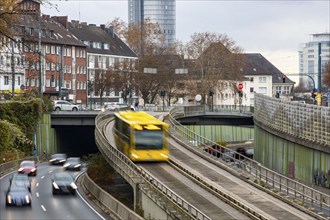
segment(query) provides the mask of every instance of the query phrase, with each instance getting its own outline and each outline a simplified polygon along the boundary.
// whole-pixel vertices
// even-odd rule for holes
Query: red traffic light
[[[241,83],[240,82],[237,86],[238,89],[241,90],[243,89],[243,84]]]

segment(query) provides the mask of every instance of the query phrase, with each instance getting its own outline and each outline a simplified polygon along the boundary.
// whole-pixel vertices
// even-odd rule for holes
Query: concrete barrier
[[[112,196],[101,188],[92,180],[90,178],[87,174],[88,173],[85,173],[80,176],[81,187],[82,186],[85,193],[90,194],[98,201],[98,205],[101,209],[105,209],[110,212],[118,219],[127,220],[127,219],[134,220],[142,220],[144,219],[132,210],[127,207]]]

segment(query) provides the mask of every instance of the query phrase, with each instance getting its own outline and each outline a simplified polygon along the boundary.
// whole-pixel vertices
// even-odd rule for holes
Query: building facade
[[[129,75],[134,72],[136,67],[137,55],[114,33],[112,28],[106,28],[105,25],[96,26],[95,24],[87,24],[86,22],[72,21],[68,23],[67,29],[71,32],[87,47],[86,60],[87,58],[87,72],[88,80],[91,85],[89,96],[89,104],[119,103],[131,103],[133,98],[131,93],[129,97],[123,97],[123,90],[130,88]],[[121,75],[124,80],[120,81]]]
[[[321,74],[321,81],[322,79],[322,72],[324,71],[325,65],[330,59],[330,33],[322,33],[320,34],[313,34],[309,42],[303,44],[299,51],[299,84],[307,85],[307,89],[308,88],[312,90],[313,88],[320,89],[318,85],[319,85],[319,69]]]
[[[142,21],[149,18],[152,23],[158,23],[162,31],[165,35],[166,43],[169,44],[173,44],[176,39],[176,0],[128,0],[128,23],[133,23]]]

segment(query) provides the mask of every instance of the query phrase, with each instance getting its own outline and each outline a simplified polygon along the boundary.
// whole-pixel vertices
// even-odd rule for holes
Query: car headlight
[[[28,195],[25,196],[26,203],[30,203],[30,200]]]
[[[59,186],[54,182],[53,181],[53,186],[57,189],[59,189]]]
[[[60,161],[60,162],[64,162],[67,161],[63,159],[61,160]]]
[[[73,181],[70,185],[73,189],[77,189],[77,187],[75,183]]]
[[[50,159],[49,162],[52,162],[56,160],[57,159]]]
[[[63,166],[63,167],[67,167],[71,165],[69,163],[65,163]]]
[[[32,168],[30,172],[35,172],[36,170],[36,168],[33,168],[33,170]]]
[[[23,168],[19,168],[18,171],[18,172],[22,172],[24,169]]]
[[[7,200],[10,205],[12,202],[12,198],[9,194],[7,197]]]
[[[81,164],[78,164],[73,167],[76,168],[77,168],[81,166]]]

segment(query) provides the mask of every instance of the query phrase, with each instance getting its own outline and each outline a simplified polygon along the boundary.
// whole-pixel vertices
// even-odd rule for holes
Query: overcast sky
[[[280,70],[286,74],[291,73],[298,73],[298,51],[300,46],[311,39],[311,34],[329,32],[330,28],[330,0],[284,0],[286,1],[272,0],[241,1],[235,0],[176,0],[176,35],[177,39],[185,42],[188,41],[193,33],[206,32],[226,33],[231,38],[243,49],[245,53],[260,53],[272,63]],[[69,20],[78,20],[92,24],[105,24],[118,16],[127,23],[128,17],[128,11],[127,0],[49,0],[51,4],[57,5],[57,9],[43,6],[42,13],[52,15],[67,15]]]

